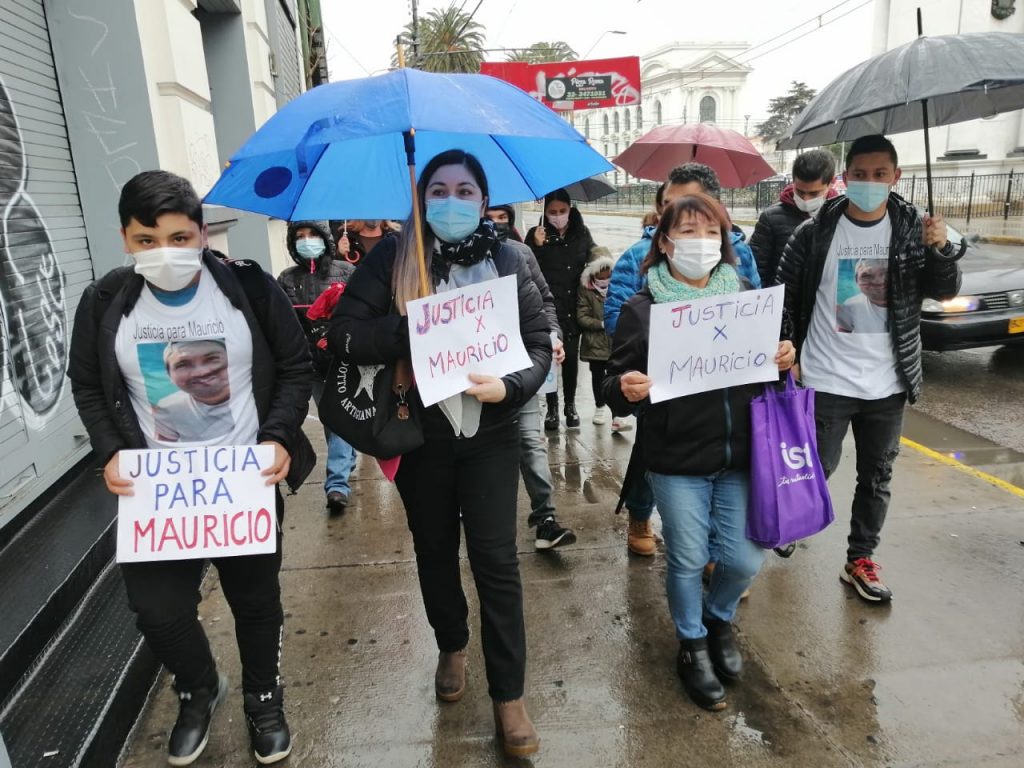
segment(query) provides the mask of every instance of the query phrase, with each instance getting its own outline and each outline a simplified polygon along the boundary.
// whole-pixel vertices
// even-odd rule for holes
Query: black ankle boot
[[[558,402],[557,396],[549,396],[546,398],[547,410],[544,422],[544,427],[546,431],[558,431],[559,427]]]
[[[706,637],[689,640],[681,640],[677,661],[677,672],[689,697],[699,706],[712,711],[722,710],[726,707],[724,687],[716,676],[708,653]]]
[[[567,402],[565,406],[565,410],[566,424],[567,428],[578,428],[580,425],[580,418],[574,403]]]
[[[742,675],[742,657],[736,644],[731,623],[713,619],[705,619],[704,623],[707,628],[708,652],[716,673],[723,682],[728,683],[736,682]]]
[[[255,758],[261,764],[275,763],[287,757],[291,750],[290,732],[283,712],[283,688],[279,686],[264,693],[244,693],[244,710]]]
[[[219,676],[214,670],[207,685],[186,690],[174,682],[173,687],[179,697],[179,713],[170,735],[168,745],[168,761],[171,766],[186,766],[192,764],[204,750],[208,740],[210,725],[213,713],[227,691],[229,685],[225,676]]]

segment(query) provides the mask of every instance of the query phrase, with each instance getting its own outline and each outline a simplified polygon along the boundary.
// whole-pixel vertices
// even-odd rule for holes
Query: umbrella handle
[[[429,296],[429,291],[425,259],[425,252],[423,236],[422,219],[420,210],[418,189],[416,181],[415,160],[414,154],[415,150],[415,129],[411,129],[403,134],[409,172],[412,203],[413,221],[415,232],[416,250],[420,287],[420,298]]]

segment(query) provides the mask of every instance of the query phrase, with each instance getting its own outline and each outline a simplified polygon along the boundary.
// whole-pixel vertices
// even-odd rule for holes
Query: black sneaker
[[[571,529],[563,528],[552,516],[537,525],[536,533],[535,548],[539,550],[551,549],[556,547],[574,544],[577,537]]]
[[[852,562],[847,562],[840,574],[840,579],[854,588],[859,596],[867,601],[875,603],[889,603],[892,598],[892,592],[881,580],[877,574],[882,567],[868,558],[860,558]]]
[[[328,509],[331,515],[339,515],[344,512],[349,502],[349,496],[343,492],[337,491],[332,491],[327,494],[326,503]]]
[[[179,698],[179,714],[170,734],[168,745],[168,763],[173,766],[186,766],[192,764],[200,755],[207,745],[212,715],[218,705],[227,693],[228,687],[227,677],[216,674],[216,683],[210,687],[198,688],[188,691],[178,688],[177,683],[173,686]]]
[[[273,690],[262,693],[244,693],[244,710],[255,759],[261,764],[271,764],[284,759],[290,754],[291,748],[290,732],[283,712],[283,688],[279,686]]]
[[[579,428],[581,421],[579,415],[574,404],[569,403],[565,405],[566,428]]]
[[[797,542],[792,542],[783,546],[774,548],[774,552],[781,558],[787,559],[793,555],[797,547]]]

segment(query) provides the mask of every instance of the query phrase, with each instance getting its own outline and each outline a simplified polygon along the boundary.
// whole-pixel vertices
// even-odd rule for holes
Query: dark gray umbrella
[[[791,127],[789,135],[777,143],[778,150],[830,144],[872,134],[891,134],[924,129],[925,135],[929,212],[934,212],[931,191],[931,164],[928,128],[966,121],[1024,108],[1024,35],[998,32],[927,37],[922,36],[907,44],[870,59],[851,69],[826,86],[806,107]],[[918,16],[919,34],[922,26]]]
[[[616,189],[599,176],[595,176],[575,182],[564,187],[571,199],[576,201],[585,202],[591,202],[616,192]]]

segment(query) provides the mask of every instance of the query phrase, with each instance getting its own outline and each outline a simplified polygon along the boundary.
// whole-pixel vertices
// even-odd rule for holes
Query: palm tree
[[[471,14],[459,10],[454,3],[444,10],[433,9],[419,21],[418,44],[415,48],[407,43],[408,65],[428,72],[448,72],[477,73],[483,60],[484,26],[472,20]],[[411,22],[404,27],[403,38],[408,42],[414,38]],[[397,64],[397,56],[392,56],[392,65]]]
[[[524,62],[534,64],[549,62],[571,61],[578,60],[579,56],[565,41],[556,41],[552,42],[536,42],[527,48],[518,50],[508,55],[506,60],[510,62]]]

